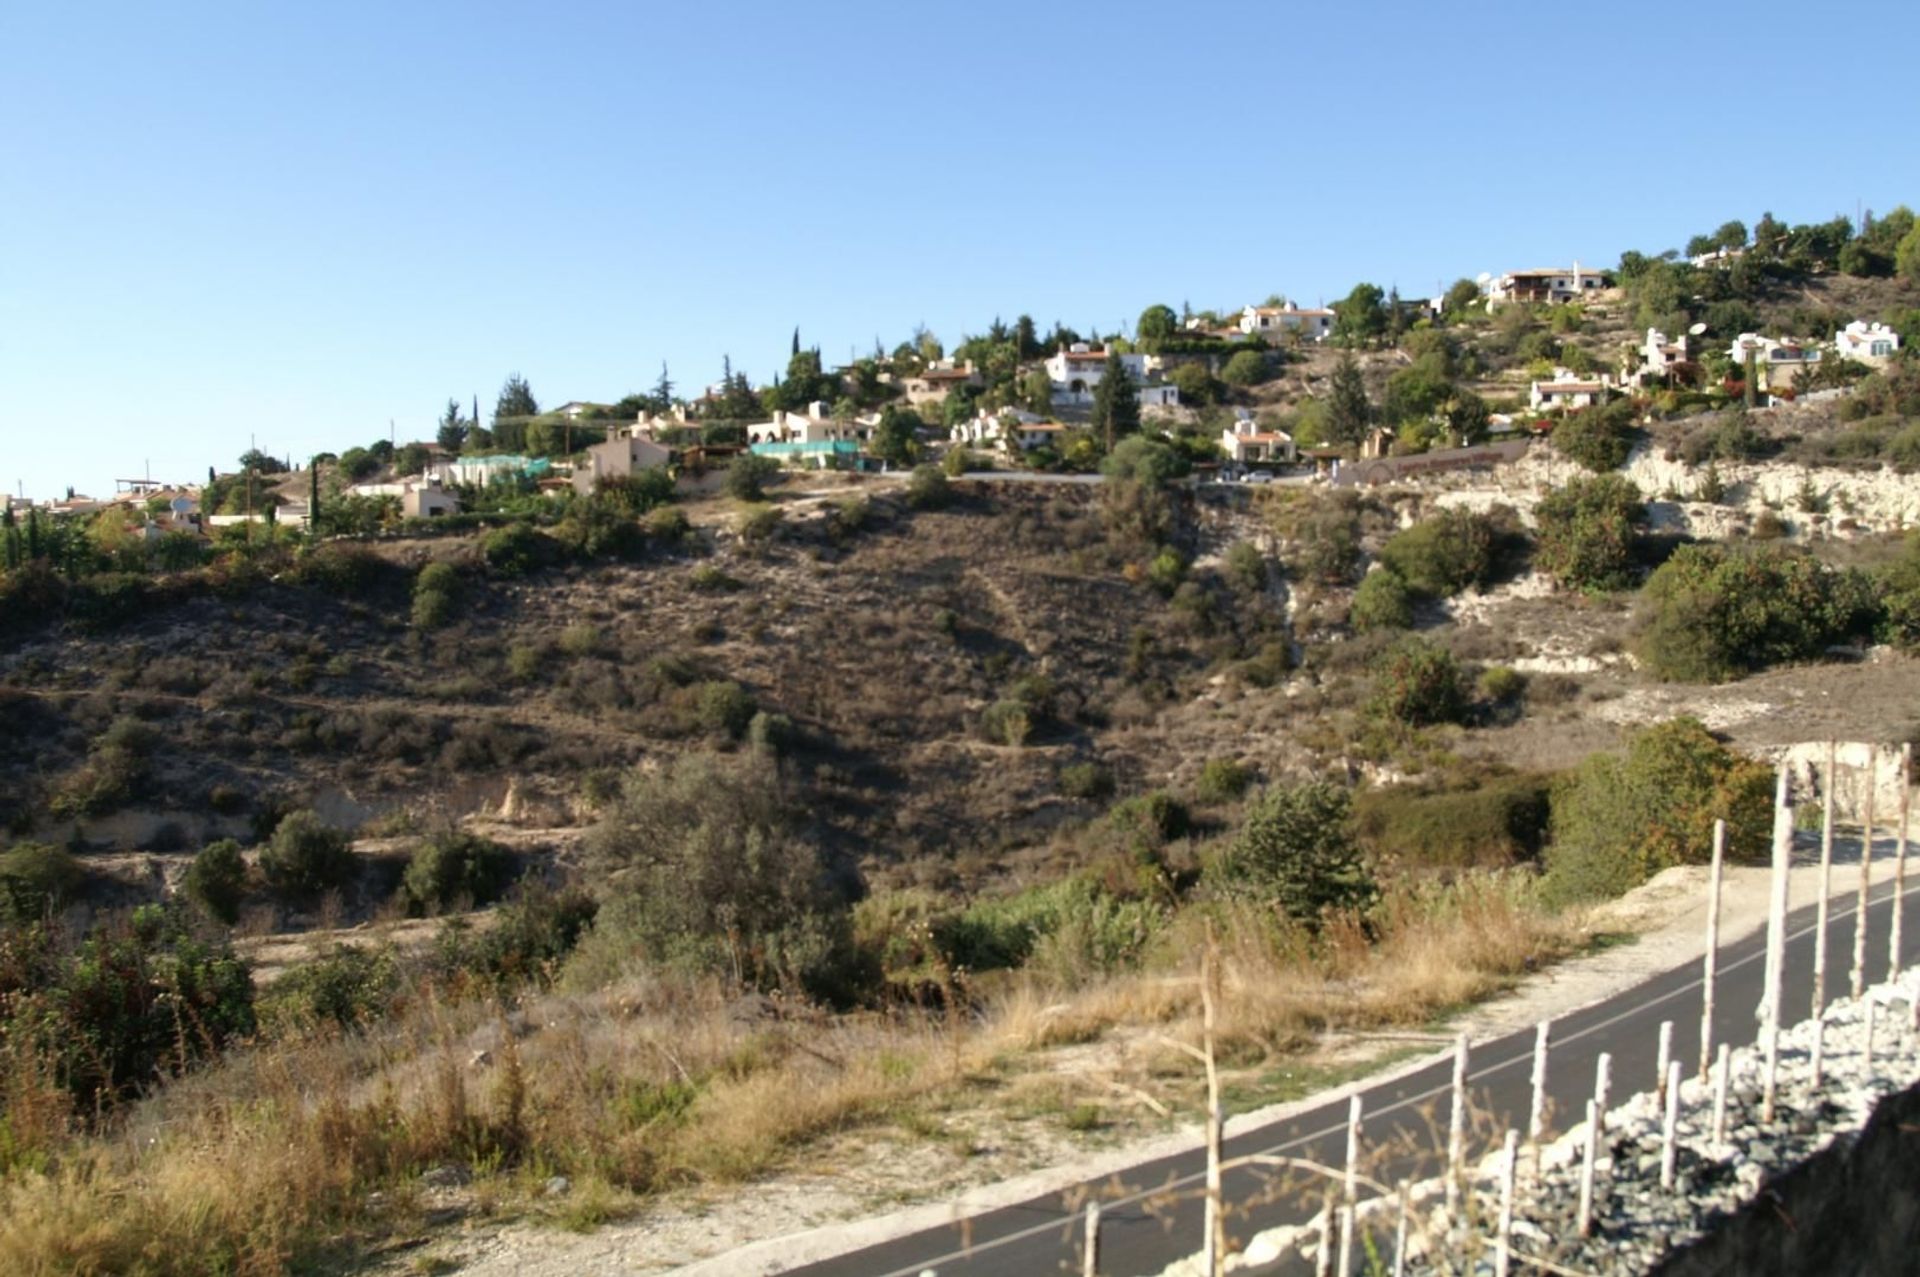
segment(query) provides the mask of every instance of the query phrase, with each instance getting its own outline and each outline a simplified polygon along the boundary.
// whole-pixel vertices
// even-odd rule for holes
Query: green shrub
[[[1551,436],[1552,444],[1555,449],[1597,474],[1615,470],[1625,463],[1630,453],[1635,435],[1632,425],[1632,403],[1627,400],[1620,400],[1603,408],[1586,410],[1571,414],[1555,426]]]
[[[1016,700],[1001,700],[989,706],[982,714],[981,729],[983,736],[991,742],[1015,748],[1025,745],[1033,729],[1033,719],[1027,706]]]
[[[1713,821],[1726,819],[1728,854],[1736,859],[1759,859],[1770,847],[1773,787],[1772,769],[1723,747],[1697,720],[1682,717],[1634,734],[1624,755],[1594,754],[1555,786],[1552,808],[1552,840],[1545,853],[1548,898],[1563,902],[1614,897],[1673,865],[1704,862],[1710,858]]]
[[[1631,584],[1636,531],[1646,515],[1637,486],[1620,475],[1604,475],[1573,480],[1543,499],[1537,508],[1537,563],[1563,590],[1598,591],[1622,589]]]
[[[517,869],[512,851],[498,843],[466,832],[448,831],[425,841],[416,848],[403,875],[402,888],[412,910],[417,914],[452,908],[461,903],[469,907],[483,907],[498,899],[512,882]]]
[[[511,644],[507,650],[506,665],[508,676],[516,682],[533,682],[542,672],[546,663],[546,652],[540,644],[520,642]]]
[[[1234,801],[1242,796],[1252,781],[1252,772],[1246,765],[1234,759],[1214,758],[1207,761],[1203,766],[1196,784],[1196,795],[1203,802],[1217,804]]]
[[[1157,850],[1173,839],[1185,836],[1191,827],[1191,815],[1186,806],[1166,791],[1156,790],[1128,798],[1114,805],[1106,815],[1106,824],[1131,854],[1141,858]]]
[[[1414,591],[1436,598],[1452,597],[1466,589],[1485,586],[1493,579],[1497,538],[1493,521],[1485,515],[1450,508],[1395,534],[1382,547],[1379,558]]]
[[[530,571],[543,561],[550,540],[527,523],[516,522],[486,534],[481,543],[483,557],[491,569],[504,576],[518,576]]]
[[[1901,555],[1883,569],[1878,582],[1882,605],[1882,635],[1887,642],[1908,651],[1920,648],[1920,532],[1908,532]]]
[[[32,950],[8,954],[0,966],[34,971],[29,987],[12,991],[9,1020],[0,1030],[11,1046],[16,1032],[36,1032],[55,1053],[56,1071],[83,1112],[96,1112],[218,1054],[228,1043],[254,1032],[253,982],[248,968],[225,944],[210,944],[196,936],[182,910],[149,905],[136,909],[128,918],[99,927],[75,950],[61,953],[38,927],[0,934],[0,947]]]
[[[1487,700],[1496,704],[1507,704],[1518,700],[1524,693],[1527,687],[1527,676],[1507,666],[1493,666],[1483,671],[1479,680],[1479,692]]]
[[[603,641],[602,631],[590,623],[580,622],[568,626],[562,631],[559,641],[560,650],[568,656],[577,659],[588,657],[598,653]]]
[[[349,884],[357,870],[347,834],[324,825],[310,809],[292,811],[282,819],[259,858],[261,872],[270,886],[286,895],[314,895]]]
[[[659,506],[648,513],[643,522],[647,536],[664,545],[676,545],[685,539],[691,531],[691,524],[685,512],[677,506]]]
[[[1185,559],[1175,550],[1167,546],[1161,549],[1149,564],[1147,570],[1147,580],[1161,595],[1170,596],[1183,580],[1186,569]]]
[[[1306,925],[1313,925],[1329,910],[1365,909],[1375,900],[1378,889],[1354,835],[1349,792],[1327,781],[1266,789],[1254,800],[1239,831],[1206,868],[1204,879],[1219,894],[1256,901]]]
[[[459,573],[449,564],[436,562],[423,567],[415,579],[412,598],[412,622],[415,628],[425,630],[438,629],[451,622],[457,613],[461,589]]]
[[[1723,682],[1778,663],[1817,658],[1830,645],[1871,633],[1879,614],[1873,584],[1863,573],[1835,571],[1807,554],[1779,548],[1745,549],[1704,543],[1681,547],[1651,576],[1643,592],[1637,650],[1642,660],[1658,678],[1693,682]]]
[[[850,899],[860,888],[852,869],[830,860],[806,831],[803,816],[784,791],[776,764],[760,755],[745,753],[731,756],[683,755],[658,772],[630,775],[621,797],[587,838],[587,856],[621,883],[569,959],[565,980],[576,987],[595,987],[630,970],[635,960],[723,974],[763,988],[786,987],[837,1003],[857,995],[862,978],[850,926]]]
[[[1234,589],[1244,594],[1256,594],[1265,589],[1267,578],[1267,559],[1259,548],[1250,542],[1240,541],[1230,546],[1223,558],[1223,574]]]
[[[756,711],[756,706],[750,694],[736,682],[729,680],[714,680],[701,683],[694,689],[694,703],[697,722],[703,730],[737,739],[748,727]]]
[[[713,564],[699,564],[690,575],[689,583],[694,589],[706,592],[733,591],[742,588],[742,583]]]
[[[85,879],[85,874],[79,863],[65,848],[43,843],[22,842],[0,853],[0,906],[7,918],[20,923],[32,922],[64,907],[78,892]]]
[[[1356,797],[1354,806],[1357,836],[1363,849],[1375,860],[1420,868],[1454,869],[1503,866],[1537,859],[1545,842],[1550,819],[1551,776],[1522,774],[1492,778],[1465,790],[1434,791],[1404,786],[1367,790]]]
[[[939,469],[943,477],[956,478],[978,467],[978,459],[969,449],[955,447],[949,450],[942,459]],[[917,467],[915,471],[915,475],[927,467]],[[910,481],[910,500],[912,486]],[[946,491],[942,485],[941,492]]]
[[[909,505],[916,509],[937,509],[947,505],[951,498],[951,488],[947,476],[964,472],[967,462],[963,459],[958,470],[954,469],[954,457],[968,457],[964,450],[956,450],[948,454],[946,470],[927,465],[916,466],[910,475],[907,487],[907,498]]]
[[[1411,594],[1404,582],[1394,571],[1385,568],[1367,574],[1355,591],[1349,613],[1350,624],[1359,632],[1411,628],[1414,619]]]
[[[240,906],[247,888],[248,869],[238,844],[229,838],[207,844],[195,857],[184,875],[183,890],[187,897],[212,917],[230,926],[238,921]]]
[[[764,486],[767,480],[778,472],[778,464],[770,458],[744,453],[735,457],[729,467],[725,482],[725,489],[728,495],[741,502],[758,502],[764,499]]]
[[[1408,637],[1389,650],[1375,663],[1374,688],[1369,704],[1371,712],[1409,727],[1462,721],[1468,705],[1464,676],[1454,656],[1445,648],[1422,639]]]
[[[798,738],[798,733],[792,719],[784,714],[759,710],[753,714],[746,731],[746,738],[751,748],[760,753],[776,755],[790,747]]]
[[[1061,769],[1058,780],[1060,792],[1067,797],[1080,800],[1096,800],[1106,798],[1114,792],[1114,779],[1110,771],[1098,763],[1089,761],[1069,765]]]
[[[760,545],[773,540],[784,527],[784,511],[773,505],[755,505],[743,510],[738,526],[738,534],[743,542],[750,545]]]
[[[363,1028],[389,1016],[401,992],[401,976],[396,956],[390,947],[368,948],[339,944],[285,973],[261,1000],[261,1019],[278,1034],[305,1032],[326,1025],[352,1029]]]

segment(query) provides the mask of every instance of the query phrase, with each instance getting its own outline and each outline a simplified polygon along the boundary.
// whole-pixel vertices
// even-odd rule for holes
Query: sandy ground
[[[780,1271],[1061,1188],[1202,1143],[1197,1127],[1142,1143],[1099,1150],[1029,1147],[979,1167],[996,1178],[901,1207],[950,1179],[950,1155],[934,1147],[888,1146],[881,1157],[874,1149],[823,1150],[808,1170],[741,1187],[706,1189],[661,1200],[644,1215],[580,1237],[534,1223],[486,1224],[436,1243],[432,1253],[475,1277],[609,1277],[674,1271],[694,1277],[743,1277]],[[1509,994],[1458,1017],[1454,1027],[1478,1038],[1498,1036],[1600,1001],[1658,971],[1700,960],[1705,950],[1706,868],[1682,866],[1595,912],[1591,925],[1596,933],[1631,932],[1636,939],[1548,968]],[[1721,922],[1723,939],[1730,942],[1765,925],[1769,873],[1759,867],[1730,867],[1726,873]],[[1796,908],[1818,898],[1818,837],[1801,836],[1791,885],[1791,905]],[[1837,847],[1831,892],[1839,899],[1858,889],[1858,837]],[[1229,1131],[1263,1125],[1349,1088],[1231,1119]],[[1895,843],[1885,836],[1876,840],[1872,869],[1875,882],[1892,878]],[[1408,1036],[1353,1041],[1354,1050],[1405,1048]],[[1399,1063],[1390,1073],[1419,1068],[1446,1049],[1436,1034],[1433,1051]],[[1016,1163],[1052,1152],[1050,1164]]]

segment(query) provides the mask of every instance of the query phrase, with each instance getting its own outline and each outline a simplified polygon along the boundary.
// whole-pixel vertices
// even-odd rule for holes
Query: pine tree
[[[516,418],[531,417],[538,414],[539,407],[527,381],[517,372],[507,378],[497,398],[494,419],[496,424],[503,418]]]
[[[1101,379],[1095,388],[1091,416],[1092,429],[1103,436],[1106,450],[1111,452],[1117,440],[1138,431],[1140,424],[1140,414],[1136,384],[1119,354],[1109,347]]]
[[[652,392],[656,412],[665,413],[671,409],[674,385],[669,376],[667,363],[663,359],[660,376]]]
[[[798,356],[801,350],[800,331],[797,325],[793,331],[790,356]]]
[[[450,398],[445,411],[438,424],[437,441],[441,447],[449,452],[458,453],[468,437],[469,423],[463,418],[461,407],[455,399]]]
[[[1327,413],[1327,432],[1331,442],[1355,445],[1364,439],[1371,419],[1371,408],[1366,396],[1364,383],[1357,363],[1350,354],[1344,352],[1332,376]]]

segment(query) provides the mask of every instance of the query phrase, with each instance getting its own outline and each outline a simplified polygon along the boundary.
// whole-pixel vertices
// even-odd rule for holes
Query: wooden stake
[[[1394,1255],[1392,1265],[1392,1277],[1405,1277],[1410,1208],[1411,1182],[1403,1179],[1398,1186],[1398,1218],[1396,1227]]]
[[[1709,888],[1706,947],[1703,963],[1703,997],[1700,1040],[1699,1073],[1703,1082],[1707,1076],[1711,1057],[1712,1025],[1715,1003],[1715,988],[1726,831],[1725,821],[1717,818],[1714,823]]]
[[[1510,1277],[1511,1255],[1511,1237],[1519,1144],[1519,1132],[1511,1127],[1506,1133],[1501,1173],[1499,1218],[1496,1242],[1495,1265],[1495,1277]]]
[[[1825,1007],[1825,999],[1833,842],[1837,791],[1837,743],[1830,739],[1828,747],[1823,798],[1824,806],[1822,825],[1819,898],[1817,908],[1811,1014],[1816,1018],[1822,1015]]]
[[[1457,1219],[1461,1196],[1462,1180],[1464,1174],[1466,1114],[1470,1047],[1468,1036],[1463,1033],[1456,1038],[1448,1147],[1448,1172],[1446,1186],[1446,1200],[1449,1216]]]
[[[1319,1233],[1315,1267],[1316,1277],[1331,1277],[1333,1253],[1333,1220],[1336,1208],[1336,1199],[1330,1188],[1325,1195],[1323,1210],[1319,1220]]]
[[[1888,979],[1896,979],[1903,968],[1903,913],[1907,855],[1908,851],[1912,757],[1912,743],[1908,742],[1902,745],[1900,768],[1900,798],[1892,910],[1890,924]]]
[[[1597,1058],[1594,1097],[1598,1118],[1604,1130],[1609,1108],[1611,1077],[1611,1055],[1607,1052],[1601,1052]]]
[[[1767,1028],[1777,1029],[1781,1018],[1781,992],[1784,975],[1785,939],[1793,833],[1787,769],[1782,765],[1777,774],[1772,845],[1772,874],[1765,984],[1759,1010],[1764,1035]]]
[[[1769,1023],[1764,1030],[1765,1046],[1765,1056],[1763,1094],[1763,1119],[1771,1123],[1775,1117],[1779,1048],[1779,1026],[1775,1023]]]
[[[1662,1021],[1659,1030],[1657,1044],[1656,1077],[1655,1097],[1657,1105],[1664,1105],[1667,1087],[1668,1067],[1672,1059],[1673,1021]]]
[[[1578,1202],[1578,1230],[1581,1237],[1590,1236],[1591,1232],[1595,1169],[1597,1162],[1599,1138],[1598,1131],[1599,1125],[1597,1108],[1594,1100],[1588,1100],[1586,1104],[1587,1126]]]
[[[1674,1187],[1677,1137],[1677,1128],[1682,1070],[1679,1061],[1672,1061],[1668,1068],[1662,1136],[1661,1187],[1670,1190]]]
[[[1360,1155],[1360,1130],[1363,1108],[1362,1096],[1356,1093],[1350,1099],[1343,1192],[1343,1204],[1338,1271],[1341,1277],[1347,1277],[1351,1273],[1355,1242],[1354,1232],[1357,1189],[1357,1166]]]
[[[1216,1024],[1215,983],[1218,977],[1218,953],[1210,919],[1206,926],[1201,975],[1204,1056],[1208,1098],[1206,1192],[1204,1264],[1208,1277],[1221,1277],[1225,1268],[1226,1237],[1221,1175],[1224,1112],[1214,1048]]]
[[[1864,1075],[1867,1080],[1872,1078],[1875,1032],[1876,1028],[1876,1002],[1870,997],[1864,1001],[1863,1016],[1863,1059]]]
[[[1550,1022],[1543,1020],[1537,1025],[1531,1077],[1532,1090],[1529,1114],[1528,1141],[1536,1160],[1535,1171],[1537,1175],[1539,1150],[1546,1128],[1546,1092],[1548,1077],[1550,1034]]]
[[[1082,1277],[1098,1277],[1101,1208],[1098,1202],[1090,1202],[1085,1211]]]
[[[1717,1145],[1725,1143],[1727,1103],[1730,1080],[1730,1048],[1725,1042],[1718,1047],[1714,1081],[1712,1131],[1713,1142]]]
[[[1825,1021],[1824,1014],[1816,1014],[1812,1020],[1813,1041],[1811,1051],[1812,1086],[1816,1092],[1824,1086],[1824,1039]]]
[[[1866,983],[1866,959],[1868,944],[1868,914],[1872,852],[1874,831],[1875,797],[1877,774],[1877,746],[1870,745],[1866,773],[1866,792],[1863,808],[1863,824],[1851,984],[1851,995],[1858,1001],[1864,994]]]

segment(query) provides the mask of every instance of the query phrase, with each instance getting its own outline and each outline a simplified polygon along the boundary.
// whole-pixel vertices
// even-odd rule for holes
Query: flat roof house
[[[638,472],[667,465],[670,458],[670,449],[642,433],[638,423],[612,425],[607,441],[587,448],[584,462],[574,470],[573,484],[577,494],[588,495],[601,480],[629,477]]]
[[[1603,290],[1608,286],[1605,273],[1584,269],[1576,259],[1571,268],[1547,268],[1510,272],[1495,280],[1488,290],[1489,303],[1559,304],[1579,300]]]
[[[1247,306],[1240,315],[1238,326],[1241,332],[1271,341],[1293,333],[1301,333],[1318,342],[1331,335],[1336,316],[1330,308],[1302,308],[1289,301],[1279,306]]]

